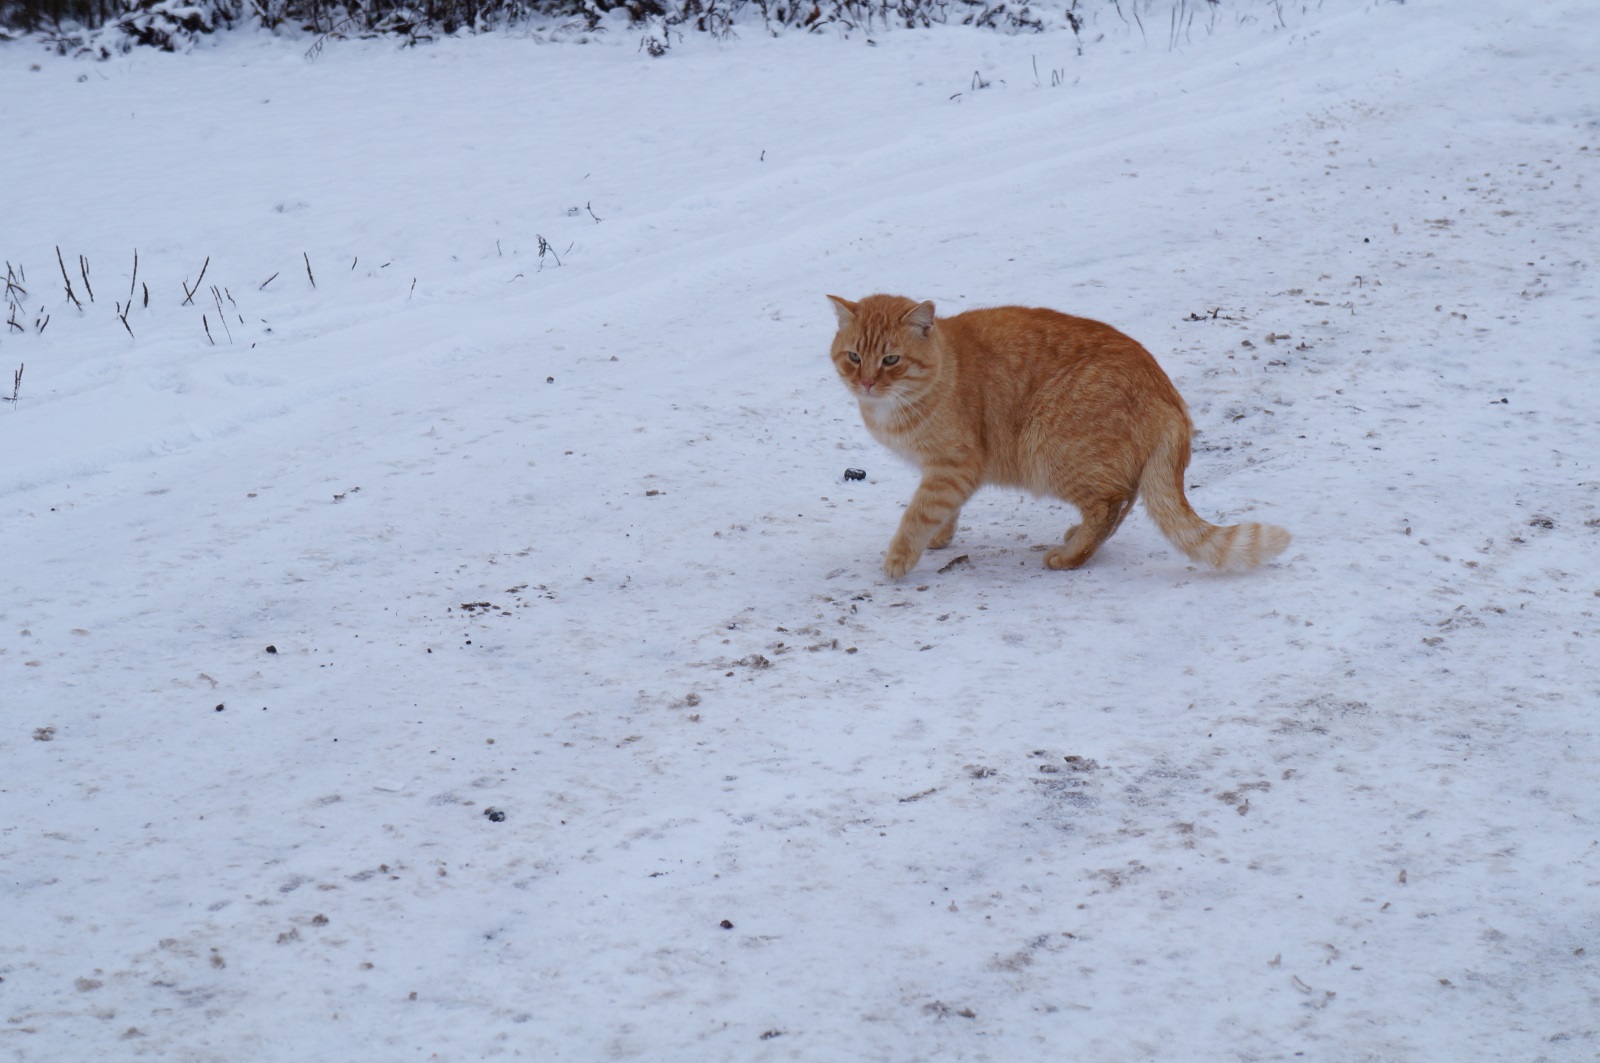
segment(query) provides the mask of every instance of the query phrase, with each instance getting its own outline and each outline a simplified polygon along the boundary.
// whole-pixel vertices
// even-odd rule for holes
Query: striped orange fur
[[[983,483],[1016,487],[1068,501],[1082,517],[1043,558],[1050,569],[1074,569],[1084,564],[1117,528],[1139,495],[1162,533],[1190,558],[1220,568],[1249,568],[1280,554],[1291,539],[1279,526],[1251,523],[1219,527],[1197,516],[1184,495],[1184,474],[1190,459],[1191,422],[1181,396],[1151,355],[1137,342],[1107,325],[1045,309],[1000,306],[937,319],[933,304],[891,295],[873,295],[856,302],[829,295],[840,320],[831,355],[839,375],[858,401],[864,422],[874,437],[920,468],[922,477],[886,553],[883,570],[896,579],[914,568],[925,549],[946,547],[955,534],[962,505]]]

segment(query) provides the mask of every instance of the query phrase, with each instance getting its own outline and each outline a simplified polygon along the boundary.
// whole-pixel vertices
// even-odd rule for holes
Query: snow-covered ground
[[[388,41],[329,45],[239,35],[186,56],[140,54],[95,65],[0,48],[0,256],[27,273],[14,328],[0,327],[3,379],[25,363],[15,408],[0,408],[0,1052],[18,1060],[1276,1060],[1592,1060],[1600,1050],[1600,469],[1600,283],[1600,14],[1588,0],[1330,2],[1180,39],[1102,21],[1103,41],[942,30],[861,38],[689,39],[658,61],[616,44],[548,46],[506,35],[398,51]],[[1082,572],[1045,571],[1038,551],[1073,520],[1062,505],[991,490],[968,506],[957,542],[895,585],[877,567],[915,476],[870,441],[825,354],[835,319],[822,294],[932,297],[943,312],[1013,301],[1102,318],[1145,342],[1188,396],[1199,432],[1190,499],[1207,518],[1281,523],[1297,540],[1276,564],[1244,575],[1197,571],[1138,513]],[[86,311],[67,301],[56,246]]]

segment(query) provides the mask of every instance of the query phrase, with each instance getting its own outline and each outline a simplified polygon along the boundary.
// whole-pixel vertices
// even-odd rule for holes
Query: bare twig
[[[547,254],[554,259],[557,266],[561,265],[560,259],[546,239],[541,234],[536,234],[536,238],[538,242],[538,251],[539,255],[540,269],[543,269],[544,259]]]
[[[128,306],[131,310],[137,282],[138,258],[137,249],[134,249],[133,256],[133,273],[130,282],[130,293],[128,302]],[[127,311],[125,309],[124,318]]]
[[[82,310],[82,305],[75,294],[65,269],[64,260],[61,254],[58,244],[56,248],[58,259],[66,289],[67,297]]]
[[[219,312],[219,321],[223,325],[230,344],[233,342],[231,336],[231,330],[226,322],[226,314],[223,308],[221,292],[217,286],[213,285],[211,288],[215,304]]]
[[[127,319],[127,314],[131,309],[132,303],[131,298],[126,308],[119,303],[117,305],[117,315],[119,320],[123,323],[131,338],[136,338],[133,333]]]
[[[591,217],[595,220],[598,225],[602,220],[592,211],[592,202],[586,202],[586,208]]]
[[[336,38],[343,39],[343,30],[356,24],[356,16],[350,15],[337,21],[310,46],[305,54],[305,59],[314,60],[319,57],[327,41]],[[313,31],[320,27],[313,24]]]
[[[303,257],[305,261],[307,274],[314,289],[316,288],[314,277],[309,261],[308,254],[303,252]]]
[[[79,260],[80,269],[87,293],[89,294],[92,303],[95,301],[88,276],[89,270],[85,256],[81,254],[78,256]]]
[[[355,270],[358,260],[358,256],[353,257],[352,266],[350,267],[351,271]]]
[[[142,285],[143,296],[142,305],[144,308],[148,308],[149,300],[148,284]]]
[[[20,364],[14,374],[14,381],[13,392],[7,401],[12,401],[14,408],[18,400],[19,390],[25,364]]]
[[[266,286],[272,282],[280,273],[276,272],[258,286],[258,291],[264,290]]]
[[[203,264],[202,269],[194,287],[192,290],[188,288],[186,281],[182,283],[187,296],[181,305],[190,305],[194,294],[198,292],[202,281],[209,264],[209,255]]]
[[[209,329],[209,324],[205,315],[203,313],[202,318],[203,325],[208,339],[213,346],[216,344]]]
[[[19,293],[22,299],[27,297],[27,290],[17,281],[17,275],[11,264],[7,260],[6,294],[7,298],[15,302]]]

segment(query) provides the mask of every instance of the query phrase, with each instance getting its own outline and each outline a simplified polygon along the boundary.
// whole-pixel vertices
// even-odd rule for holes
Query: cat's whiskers
[[[876,421],[887,426],[900,422],[898,427],[906,427],[926,417],[930,410],[930,400],[935,397],[931,389],[925,388],[908,389],[906,385],[910,382],[909,378],[898,382],[899,386],[876,393],[862,392],[857,398],[862,402],[864,410],[869,410]]]
[[[906,427],[925,418],[929,411],[927,396],[914,397],[904,392],[897,392],[889,396],[892,403],[891,414]]]

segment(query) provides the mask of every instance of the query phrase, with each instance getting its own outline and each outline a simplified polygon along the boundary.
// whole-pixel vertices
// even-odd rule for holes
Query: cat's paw
[[[1045,567],[1055,570],[1072,570],[1080,567],[1085,563],[1092,552],[1068,547],[1054,547],[1045,553],[1043,559]]]
[[[916,564],[920,557],[906,550],[891,547],[883,563],[883,571],[891,580],[897,580],[905,576]]]
[[[928,544],[928,549],[938,550],[948,547],[955,535],[955,529],[953,528],[939,532]]]

